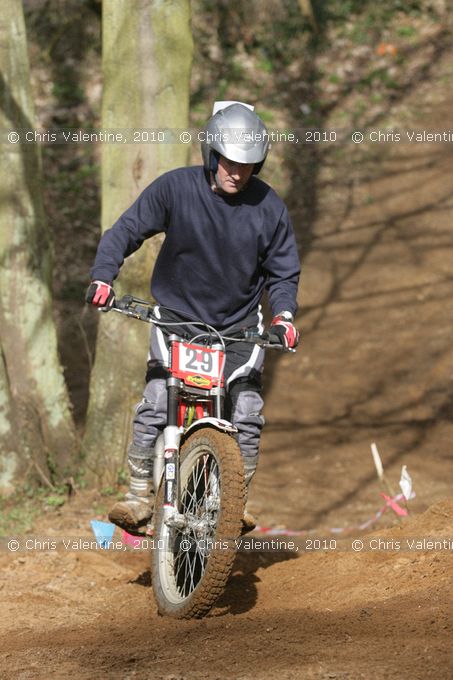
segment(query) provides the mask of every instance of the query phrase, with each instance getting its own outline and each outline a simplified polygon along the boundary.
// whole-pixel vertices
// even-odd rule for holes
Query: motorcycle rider
[[[110,306],[114,299],[113,283],[125,258],[139,248],[145,239],[164,231],[165,238],[154,267],[150,289],[158,304],[154,312],[164,321],[185,321],[190,335],[190,320],[201,319],[227,336],[245,330],[263,331],[260,301],[266,289],[273,316],[271,331],[279,336],[287,349],[295,349],[299,340],[299,333],[293,324],[300,267],[294,235],[286,206],[271,187],[257,177],[266,159],[269,147],[269,138],[266,128],[251,106],[237,102],[219,102],[201,135],[202,166],[180,168],[166,173],[151,183],[100,240],[85,301],[96,306]],[[130,487],[124,501],[116,503],[109,514],[109,520],[128,531],[137,531],[151,519],[154,501],[153,462],[155,441],[166,423],[166,368],[168,364],[167,331],[152,326],[145,394],[135,412],[132,441],[128,451]],[[257,467],[260,435],[263,424],[261,387],[264,353],[258,346],[244,343],[232,343],[226,347],[225,378],[226,393],[225,415],[238,429],[237,439],[243,459],[246,484],[250,483]],[[247,529],[253,528],[254,520],[247,512],[244,521]]]

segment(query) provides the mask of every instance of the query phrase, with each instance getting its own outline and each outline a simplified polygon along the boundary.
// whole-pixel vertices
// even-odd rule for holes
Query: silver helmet
[[[269,148],[269,136],[265,125],[251,108],[241,103],[233,103],[217,111],[208,121],[203,131],[201,146],[204,167],[215,173],[217,169],[218,153],[231,161],[241,163],[255,163],[253,174],[258,174],[264,164]]]

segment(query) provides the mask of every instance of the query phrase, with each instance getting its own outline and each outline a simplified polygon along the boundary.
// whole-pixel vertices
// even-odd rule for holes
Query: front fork
[[[156,457],[157,469],[155,469],[155,476],[158,476],[159,483],[162,478],[164,495],[163,504],[163,514],[165,523],[177,523],[179,490],[179,448],[182,431],[178,424],[178,407],[179,381],[171,376],[167,381],[167,425],[164,429],[163,434],[163,447],[162,444],[162,439],[159,447],[160,451],[156,451]]]
[[[181,528],[185,526],[186,519],[179,513],[178,502],[180,494],[179,489],[179,452],[182,429],[178,424],[178,417],[180,382],[177,378],[169,377],[167,381],[167,424],[156,443],[154,465],[154,486],[156,493],[161,483],[163,484],[163,519],[166,524]],[[216,411],[221,410],[222,397],[220,392],[216,405]],[[219,419],[220,414],[215,413]]]

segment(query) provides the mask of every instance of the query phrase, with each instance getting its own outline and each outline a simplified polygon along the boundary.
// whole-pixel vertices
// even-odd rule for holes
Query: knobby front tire
[[[152,580],[153,590],[159,613],[177,618],[200,618],[207,613],[224,590],[232,567],[236,552],[234,542],[241,533],[245,491],[242,458],[236,441],[226,433],[220,432],[211,427],[204,427],[192,433],[183,444],[180,456],[180,511],[187,519],[187,525],[183,530],[167,526],[163,521],[163,489],[159,492],[156,505],[157,513],[154,535],[155,545],[152,556]]]

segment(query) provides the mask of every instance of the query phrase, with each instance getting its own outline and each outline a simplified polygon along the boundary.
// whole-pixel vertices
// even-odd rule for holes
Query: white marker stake
[[[384,474],[383,464],[378,451],[376,444],[373,442],[371,445],[371,450],[372,454],[378,477],[381,483],[387,491],[387,492],[391,497],[392,499],[396,496],[390,484],[386,478]],[[400,521],[400,518],[397,519]]]
[[[371,450],[374,462],[379,480],[383,481],[384,473],[382,462],[376,444],[373,442],[371,445]]]
[[[403,464],[401,472],[401,477],[399,483],[402,493],[406,500],[410,500],[412,493],[412,480],[407,470],[407,466]]]

